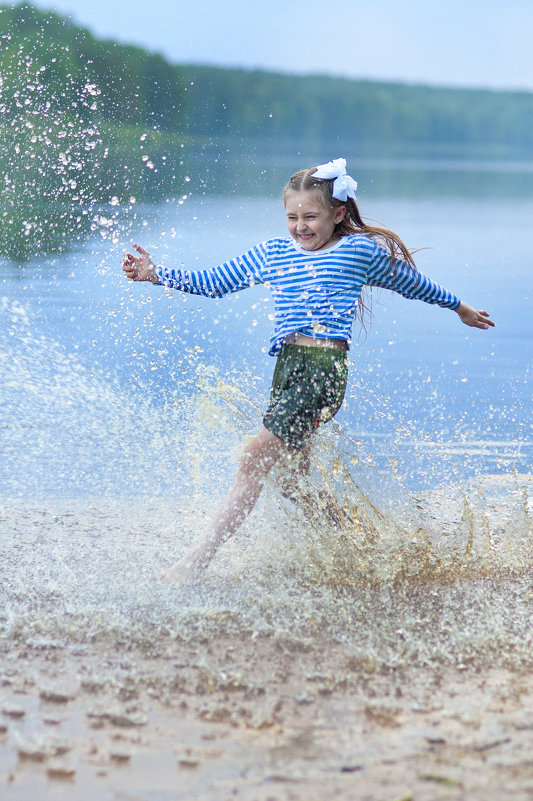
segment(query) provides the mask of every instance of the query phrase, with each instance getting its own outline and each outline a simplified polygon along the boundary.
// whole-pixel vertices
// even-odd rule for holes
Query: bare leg
[[[310,472],[310,445],[306,444],[301,450],[292,449],[290,453],[290,459],[287,459],[280,467],[276,474],[276,479],[282,495],[286,498],[296,503],[301,502],[301,493],[300,480],[302,476],[308,476]]]
[[[298,505],[310,522],[320,525],[325,523],[340,526],[350,525],[350,521],[345,512],[327,486],[316,489],[309,485],[302,485],[301,478],[309,476],[311,467],[310,460],[310,445],[308,444],[301,450],[293,453],[293,458],[285,464],[281,465],[276,477],[282,495]]]
[[[163,574],[162,578],[167,581],[182,582],[197,575],[201,570],[208,565],[217,549],[229,536],[235,532],[254,507],[271,467],[291,454],[291,449],[280,439],[262,426],[258,434],[245,450],[241,461],[235,481],[226,499],[216,512],[211,524],[209,533],[199,547],[181,559]]]

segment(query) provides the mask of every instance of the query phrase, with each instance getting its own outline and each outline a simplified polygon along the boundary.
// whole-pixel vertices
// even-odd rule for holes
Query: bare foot
[[[198,578],[202,568],[205,557],[205,553],[198,551],[194,551],[191,553],[187,554],[168,569],[164,571],[160,574],[160,579],[166,583],[175,583],[179,585],[185,584]]]

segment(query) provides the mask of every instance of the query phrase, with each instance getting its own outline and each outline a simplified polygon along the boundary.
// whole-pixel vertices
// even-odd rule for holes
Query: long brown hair
[[[416,272],[416,266],[411,253],[398,235],[386,228],[365,223],[353,198],[348,198],[345,202],[333,197],[332,193],[334,179],[322,179],[312,176],[318,167],[313,167],[309,169],[299,171],[292,176],[283,191],[283,201],[285,202],[288,191],[316,190],[320,192],[325,205],[334,209],[343,206],[347,207],[345,217],[335,226],[335,232],[341,236],[345,236],[356,233],[363,234],[376,240],[385,245],[391,256],[393,262],[398,258],[404,259]]]

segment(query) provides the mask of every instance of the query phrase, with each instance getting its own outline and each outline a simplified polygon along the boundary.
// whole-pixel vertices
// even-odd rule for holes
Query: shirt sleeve
[[[155,271],[160,283],[167,287],[189,293],[209,297],[222,297],[264,281],[263,274],[267,259],[267,243],[265,242],[253,247],[242,255],[217,266],[208,269],[193,271],[182,269],[174,269],[158,266]]]
[[[366,283],[370,285],[390,289],[409,299],[418,299],[430,304],[434,304],[454,310],[458,308],[461,302],[459,298],[452,293],[423,274],[415,270],[406,261],[399,259],[393,261],[387,250],[376,243],[375,251],[369,266]]]

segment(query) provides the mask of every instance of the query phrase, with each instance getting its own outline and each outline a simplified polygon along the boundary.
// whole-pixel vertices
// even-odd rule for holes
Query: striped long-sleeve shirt
[[[460,299],[424,275],[413,270],[409,264],[399,259],[393,262],[388,251],[373,239],[359,234],[345,236],[328,250],[308,251],[301,249],[291,238],[275,238],[256,245],[242,255],[210,269],[193,271],[156,267],[156,273],[161,284],[186,292],[211,297],[220,297],[260,283],[269,288],[275,304],[275,329],[270,341],[270,355],[277,355],[284,337],[294,332],[321,338],[338,338],[350,342],[352,327],[362,289],[366,285],[394,290],[407,298],[414,298],[455,310],[460,304]]]

